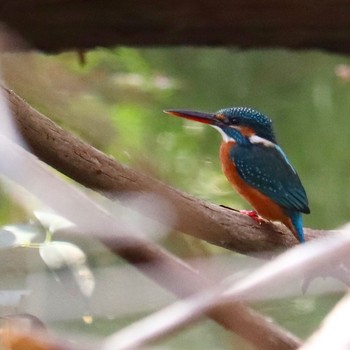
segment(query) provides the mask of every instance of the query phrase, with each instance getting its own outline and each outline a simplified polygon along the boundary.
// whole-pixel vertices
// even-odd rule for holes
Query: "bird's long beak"
[[[207,113],[194,111],[184,110],[171,109],[169,110],[164,110],[164,112],[171,115],[176,116],[195,121],[207,124],[213,124],[218,121],[215,114],[213,113]]]

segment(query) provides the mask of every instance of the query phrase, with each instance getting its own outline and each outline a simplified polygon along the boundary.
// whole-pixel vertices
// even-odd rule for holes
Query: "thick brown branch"
[[[260,225],[244,215],[198,199],[188,194],[179,191],[159,181],[126,167],[59,127],[30,106],[12,91],[4,89],[20,131],[34,153],[45,162],[76,181],[88,187],[102,192],[115,193],[135,192],[142,193],[150,192],[159,195],[169,201],[175,210],[178,219],[174,228],[180,231],[217,245],[240,253],[249,254],[261,253],[265,251],[274,251],[296,245],[297,241],[285,227],[268,223]],[[158,220],[162,220],[163,216],[159,211],[153,213],[152,208],[144,207],[138,209],[144,214]],[[306,229],[306,240],[311,239],[327,233],[323,231]]]
[[[119,45],[207,45],[216,46],[220,45],[258,48],[265,47],[313,48],[350,53],[350,3],[345,0],[332,1],[302,0],[277,1],[273,0],[216,0],[166,1],[162,0],[144,1],[137,0],[129,1],[98,0],[80,1],[75,0],[65,1],[39,0],[2,0],[0,7],[0,19],[9,26],[14,29],[34,47],[46,51],[58,51],[70,49],[84,49],[104,46],[111,47]]]
[[[210,286],[212,282],[201,276],[187,265],[161,248],[153,244],[136,237],[122,236],[119,231],[117,236],[98,236],[107,247],[131,263],[148,276],[156,281],[161,285],[181,297],[200,291]],[[221,324],[235,332],[251,342],[261,349],[294,349],[301,343],[298,339],[255,312],[246,307],[243,303],[233,303],[224,307],[218,307],[210,311],[208,315]],[[50,176],[50,187],[57,189],[55,193],[43,190],[42,186],[33,186],[34,193],[45,198],[53,208],[58,205],[59,212],[67,216],[80,227],[88,231],[92,230],[91,223],[87,223],[84,217],[75,215],[70,209],[72,205],[78,207],[94,222],[95,226],[113,230],[120,226],[115,223],[113,218],[89,201],[76,190]],[[31,119],[35,115],[50,125],[51,129],[55,125],[43,117],[12,92],[6,90],[14,112],[28,120],[27,128],[22,130],[31,130],[41,141],[41,136],[47,137],[47,130],[45,124],[41,124],[39,120]],[[32,171],[36,170],[37,178],[42,178],[46,170],[41,168],[38,161],[15,145],[4,138],[2,146],[6,145],[6,149],[2,149],[5,164],[11,164],[11,159],[16,159],[25,163],[26,156],[30,162]],[[3,166],[2,171],[26,183],[26,177],[7,166]],[[95,163],[87,151],[82,158],[93,164]],[[66,153],[67,139],[62,141],[63,149]],[[56,133],[60,134],[63,130],[56,127]],[[82,154],[73,148],[73,154]],[[48,139],[58,138],[51,135]],[[70,205],[65,205],[66,201],[70,201]],[[59,192],[60,199],[56,198]],[[39,133],[38,126],[42,128]],[[104,170],[100,169],[99,174]]]

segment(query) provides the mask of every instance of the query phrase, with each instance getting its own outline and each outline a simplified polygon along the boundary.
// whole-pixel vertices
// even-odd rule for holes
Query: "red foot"
[[[265,220],[261,217],[258,215],[256,211],[242,210],[238,211],[243,214],[247,215],[253,219],[255,221],[261,225]]]

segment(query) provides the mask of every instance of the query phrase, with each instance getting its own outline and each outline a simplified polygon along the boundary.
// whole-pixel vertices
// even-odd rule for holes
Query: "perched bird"
[[[223,139],[220,149],[220,157],[223,171],[228,180],[238,193],[250,203],[256,211],[246,212],[255,219],[260,219],[256,213],[268,220],[281,222],[290,229],[293,234],[300,242],[304,242],[303,226],[301,213],[310,214],[307,195],[296,171],[281,148],[277,143],[273,130],[271,120],[261,113],[253,109],[245,107],[235,107],[222,109],[215,113],[207,113],[184,110],[166,110],[165,113],[210,125],[219,131]]]

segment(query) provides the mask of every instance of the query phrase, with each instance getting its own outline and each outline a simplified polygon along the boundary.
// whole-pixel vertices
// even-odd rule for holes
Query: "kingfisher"
[[[222,109],[214,113],[207,113],[196,111],[176,109],[165,110],[164,112],[171,115],[207,124],[215,128],[222,135],[222,142],[220,148],[220,158],[223,172],[232,186],[242,197],[248,201],[255,210],[251,211],[242,211],[257,221],[261,221],[261,217],[270,221],[278,221],[282,223],[291,231],[298,241],[302,243],[305,241],[303,232],[302,213],[309,214],[310,212],[307,195],[296,171],[282,149],[278,144],[274,133],[271,120],[262,113],[248,107],[233,107]]]

